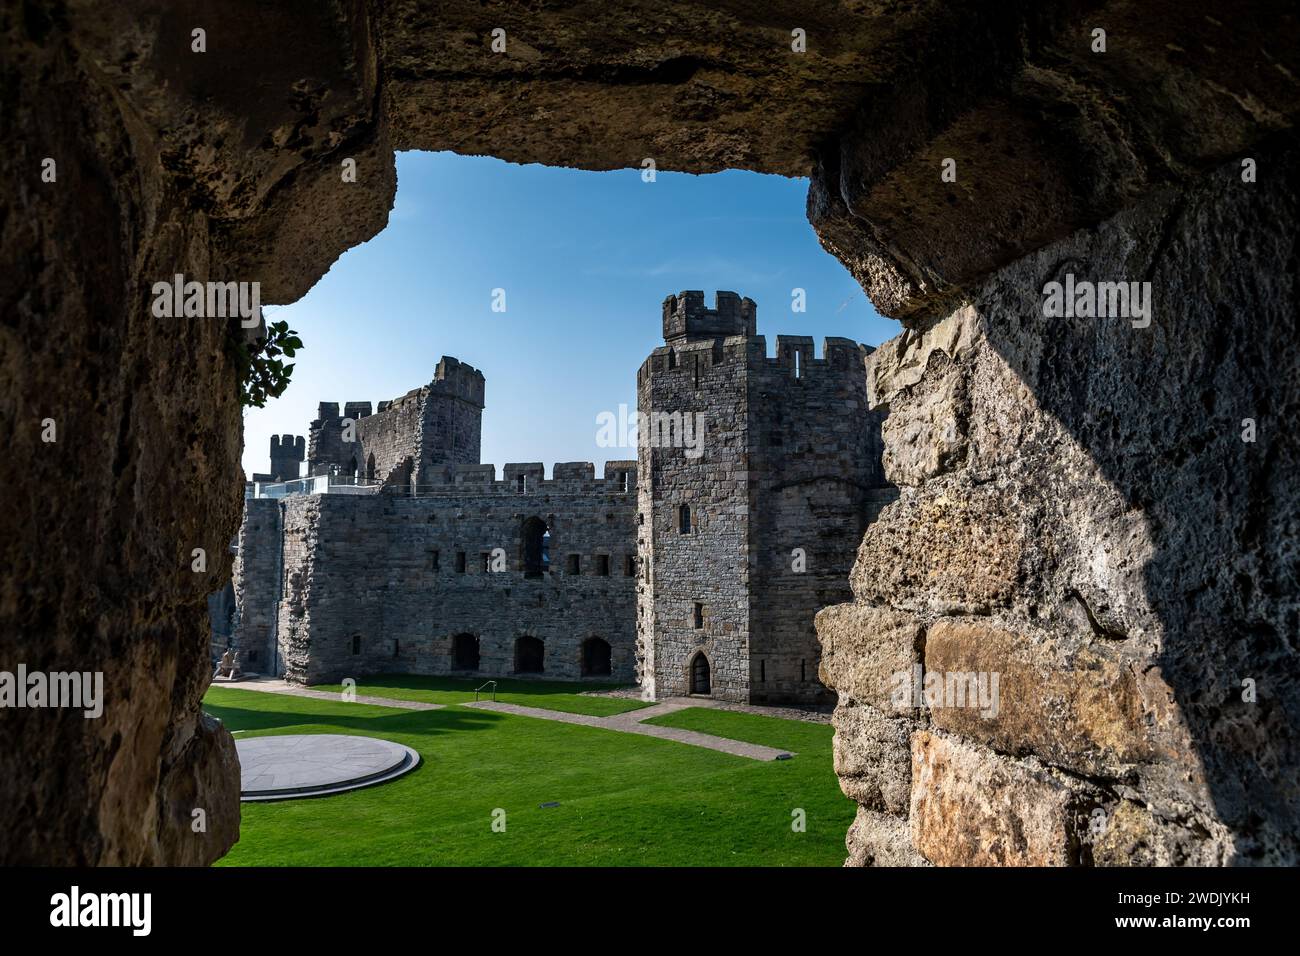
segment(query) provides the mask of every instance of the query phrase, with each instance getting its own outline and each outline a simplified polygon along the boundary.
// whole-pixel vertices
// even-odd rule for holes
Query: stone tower
[[[300,478],[300,464],[305,460],[306,452],[305,437],[286,434],[281,436],[272,435],[270,439],[270,473],[274,481],[286,481]]]
[[[756,304],[729,292],[717,292],[715,308],[707,308],[701,291],[667,297],[662,308],[665,345],[655,350],[638,371],[638,663],[641,686],[658,699],[696,693],[742,702],[819,702],[832,696],[818,679],[820,649],[813,623],[816,612],[849,596],[849,572],[868,520],[891,494],[881,468],[880,416],[868,411],[863,359],[871,350],[848,339],[828,338],[818,359],[811,337],[778,336],[776,358],[767,358],[765,338],[756,334]]]

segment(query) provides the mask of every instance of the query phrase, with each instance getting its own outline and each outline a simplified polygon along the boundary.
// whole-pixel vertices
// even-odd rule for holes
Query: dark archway
[[[454,670],[477,671],[480,666],[480,642],[477,636],[467,633],[454,635],[452,642],[452,665]]]
[[[595,676],[610,675],[612,671],[612,649],[610,644],[602,638],[592,637],[583,642],[582,648],[582,661],[581,672],[582,676]]]
[[[703,652],[698,652],[692,660],[690,666],[690,694],[695,695],[711,696],[711,677],[709,661]]]
[[[530,636],[521,636],[516,640],[515,649],[515,672],[520,673],[544,673],[545,646],[544,641],[538,638]]]
[[[546,524],[541,518],[534,516],[524,520],[521,531],[523,566],[525,578],[540,578],[549,568],[550,535]]]
[[[366,474],[366,479],[375,479],[376,466],[375,457],[372,452],[367,459]]]

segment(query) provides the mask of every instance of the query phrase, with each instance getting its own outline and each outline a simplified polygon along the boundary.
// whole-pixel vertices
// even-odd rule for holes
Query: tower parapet
[[[684,291],[676,295],[669,295],[663,302],[663,333],[665,342],[671,343],[688,339],[725,337],[738,335],[753,336],[756,332],[756,303],[729,291],[718,291],[715,295],[715,308],[706,308],[704,292],[700,291]]]
[[[285,434],[281,436],[274,435],[270,436],[270,473],[274,481],[286,481],[300,478],[300,465],[306,458],[306,442],[304,437]]]

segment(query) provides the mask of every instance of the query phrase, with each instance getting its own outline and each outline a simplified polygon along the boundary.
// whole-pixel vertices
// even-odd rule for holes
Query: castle
[[[494,465],[478,463],[486,381],[480,371],[444,356],[431,383],[389,402],[321,403],[307,440],[290,435],[271,438],[271,472],[252,476],[237,542],[232,594],[213,606],[230,619],[214,625],[214,654],[228,645],[241,651],[243,668],[309,684],[379,673],[546,677],[639,683],[648,698],[697,694],[744,702],[823,702],[831,696],[818,677],[820,650],[812,622],[818,609],[850,599],[849,572],[866,524],[894,494],[881,472],[880,414],[868,411],[863,360],[871,349],[846,339],[828,338],[818,359],[811,337],[777,336],[776,358],[768,358],[752,301],[724,291],[708,309],[702,292],[684,292],[663,302],[663,341],[638,371],[638,459],[608,461],[600,478],[590,462],[557,463],[549,480],[541,463],[507,464],[499,481]]]

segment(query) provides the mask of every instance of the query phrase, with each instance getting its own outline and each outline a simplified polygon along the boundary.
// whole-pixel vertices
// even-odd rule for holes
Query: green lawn
[[[651,705],[635,699],[581,696],[579,692],[611,689],[625,685],[601,683],[528,680],[501,678],[497,680],[496,699],[500,702],[603,717],[640,709]],[[379,675],[360,679],[356,689],[358,696],[373,696],[445,704],[461,703],[475,700],[475,688],[485,684],[485,678],[472,679],[411,675]],[[314,685],[312,689],[340,693],[341,685]],[[491,700],[490,689],[480,695],[481,699]]]
[[[359,733],[402,742],[422,753],[418,770],[389,784],[324,798],[242,805],[241,839],[219,865],[700,865],[840,865],[844,857],[844,837],[855,808],[840,792],[831,764],[831,727],[748,715],[689,709],[656,721],[797,751],[792,761],[760,762],[650,737],[459,707],[422,712],[213,687],[205,697],[205,708],[242,737],[266,733]],[[796,808],[806,812],[806,832],[793,832],[791,824]],[[493,810],[505,810],[506,832],[492,832]]]

